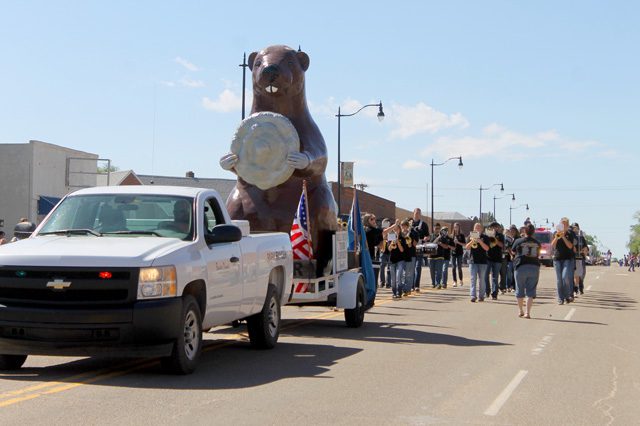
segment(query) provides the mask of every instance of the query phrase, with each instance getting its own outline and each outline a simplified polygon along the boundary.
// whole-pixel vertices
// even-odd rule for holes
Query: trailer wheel
[[[27,358],[27,355],[0,355],[0,370],[15,370],[21,368]]]
[[[271,349],[276,345],[279,335],[281,319],[281,308],[275,285],[269,284],[267,294],[263,308],[261,312],[252,316],[247,319],[247,323],[250,342],[253,347],[259,349]]]
[[[347,327],[353,328],[357,328],[363,325],[366,307],[365,292],[363,279],[364,278],[360,277],[357,284],[356,297],[356,306],[352,309],[345,309],[344,312],[345,320]]]
[[[182,323],[182,332],[178,337],[173,347],[171,355],[161,359],[162,367],[167,371],[176,374],[191,374],[196,368],[201,353],[202,345],[202,320],[199,306],[195,298],[191,295],[185,295],[183,298]]]

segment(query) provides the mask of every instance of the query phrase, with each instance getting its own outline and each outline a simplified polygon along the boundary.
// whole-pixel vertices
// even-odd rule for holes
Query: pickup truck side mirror
[[[240,241],[242,238],[242,231],[237,226],[228,224],[221,224],[215,226],[210,233],[205,233],[205,240],[208,246],[217,243],[224,243]]]

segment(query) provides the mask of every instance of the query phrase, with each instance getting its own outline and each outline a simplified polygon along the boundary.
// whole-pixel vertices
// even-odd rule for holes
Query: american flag
[[[308,209],[306,189],[306,183],[303,183],[303,189],[296,213],[293,222],[290,234],[294,260],[308,260],[313,259],[311,240],[308,219]]]

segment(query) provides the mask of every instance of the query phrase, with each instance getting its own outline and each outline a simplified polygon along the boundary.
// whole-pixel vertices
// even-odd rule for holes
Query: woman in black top
[[[520,317],[530,318],[530,313],[534,298],[536,297],[536,291],[539,278],[540,262],[539,263],[540,244],[533,236],[535,232],[535,228],[532,224],[528,224],[525,229],[526,237],[515,240],[510,252],[514,255],[513,263],[515,268],[516,295]],[[526,304],[526,313],[523,311],[525,295],[527,297]]]
[[[451,257],[453,280],[454,282],[453,287],[457,287],[458,278],[459,276],[460,286],[464,285],[463,284],[462,261],[464,250],[464,246],[466,243],[466,239],[460,230],[460,226],[459,223],[454,223],[452,236],[455,248],[452,250]]]
[[[383,240],[383,234],[381,229],[377,225],[376,216],[372,214],[364,214],[364,226],[367,243],[371,259],[375,266],[374,269],[375,282],[377,287],[379,275],[379,256],[376,256],[376,248],[379,248]]]

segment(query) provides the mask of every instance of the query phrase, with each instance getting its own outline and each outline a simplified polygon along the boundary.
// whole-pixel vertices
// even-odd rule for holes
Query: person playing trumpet
[[[471,277],[471,283],[470,290],[471,302],[484,301],[486,288],[484,278],[487,266],[487,252],[490,248],[489,246],[490,242],[488,237],[483,232],[483,225],[480,223],[475,223],[473,232],[470,234],[469,241],[465,246],[470,252],[469,270]]]
[[[389,267],[391,286],[394,299],[401,299],[403,292],[402,283],[402,279],[405,267],[405,259],[404,252],[405,248],[400,233],[401,235],[400,221],[398,219],[387,233],[387,248],[389,252],[389,256],[390,262]]]

